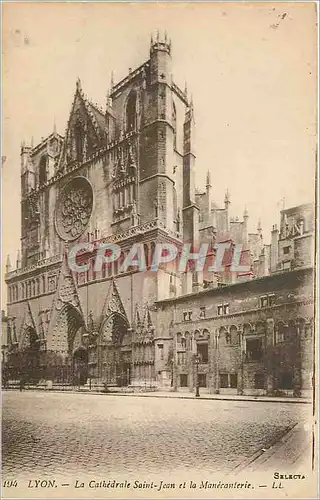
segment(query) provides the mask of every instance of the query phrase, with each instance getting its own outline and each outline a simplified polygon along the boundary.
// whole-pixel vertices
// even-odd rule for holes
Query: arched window
[[[150,249],[151,250],[150,253],[150,265],[152,265],[154,258],[155,248],[156,246],[154,242],[151,242]]]
[[[127,131],[131,131],[136,129],[136,99],[137,101],[136,92],[132,91],[129,96],[127,103],[126,110],[126,127]]]
[[[149,248],[147,244],[145,244],[143,245],[145,258],[146,268],[149,268],[150,264],[149,259]]]
[[[229,330],[230,334],[230,340],[233,345],[239,344],[239,340],[238,331],[237,327],[235,325],[231,325]]]
[[[76,152],[76,160],[80,163],[82,162],[83,156],[83,150],[84,140],[83,129],[81,124],[79,120],[75,126],[75,132]]]
[[[47,181],[47,156],[45,155],[44,154],[41,158],[39,166],[39,184],[40,186],[46,183]]]
[[[187,331],[184,336],[185,336],[186,344],[186,348],[189,349],[191,348],[191,340],[190,333]]]

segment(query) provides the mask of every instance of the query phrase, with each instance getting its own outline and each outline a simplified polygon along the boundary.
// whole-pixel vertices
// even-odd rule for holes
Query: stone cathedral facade
[[[21,249],[18,253],[15,270],[7,260],[8,309],[7,326],[7,377],[13,379],[23,376],[37,383],[47,379],[59,383],[87,385],[88,381],[101,385],[193,389],[196,380],[213,393],[221,390],[273,392],[282,388],[300,393],[311,388],[313,329],[312,245],[313,237],[313,206],[307,205],[281,212],[281,229],[273,228],[271,245],[264,244],[260,222],[255,233],[249,233],[247,227],[249,216],[245,208],[242,218],[229,218],[230,195],[226,192],[222,209],[212,199],[212,186],[209,172],[203,192],[196,189],[195,119],[192,99],[173,81],[171,43],[167,38],[157,36],[150,44],[150,58],[118,83],[111,82],[106,108],[102,110],[86,96],[78,79],[64,138],[55,131],[35,146],[21,145]],[[223,271],[213,272],[206,267],[200,273],[190,266],[186,272],[179,272],[177,265],[162,266],[155,272],[150,270],[156,243],[171,243],[181,250],[183,243],[188,242],[196,249],[202,242],[209,243],[209,255],[214,262],[216,255],[216,243],[231,243],[223,258]],[[67,257],[70,248],[81,242],[92,244],[93,252],[80,256],[89,266],[85,272],[77,273],[70,270]],[[120,259],[96,271],[94,264],[100,242],[118,244],[121,249]],[[134,242],[143,245],[147,268],[144,273],[133,267],[123,270],[122,264]],[[230,266],[236,244],[242,244],[240,262],[250,270],[233,273]],[[277,351],[283,365],[279,372],[274,359]],[[201,357],[196,373],[194,360],[197,355]],[[288,341],[293,354],[288,358]]]

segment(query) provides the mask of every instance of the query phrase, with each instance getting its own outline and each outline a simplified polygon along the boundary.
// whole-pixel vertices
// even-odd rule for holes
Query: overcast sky
[[[81,79],[84,92],[95,102],[104,106],[112,69],[116,82],[126,75],[129,67],[134,68],[149,58],[150,32],[158,30],[167,31],[172,40],[173,70],[174,81],[183,88],[185,79],[194,102],[197,140],[196,178],[198,187],[203,188],[207,169],[211,170],[214,200],[222,205],[225,191],[228,187],[231,197],[231,215],[242,217],[245,205],[249,212],[249,229],[254,232],[260,217],[267,244],[272,224],[279,221],[280,199],[285,198],[285,208],[314,200],[316,112],[316,16],[315,3],[253,3],[236,3],[188,4],[36,3],[7,3],[3,5],[3,145],[2,154],[7,158],[2,168],[3,198],[3,271],[6,254],[10,254],[13,267],[20,241],[20,144],[22,140],[30,141],[33,135],[35,144],[51,132],[55,120],[58,132],[64,135],[78,75]],[[3,293],[2,304],[6,301]]]

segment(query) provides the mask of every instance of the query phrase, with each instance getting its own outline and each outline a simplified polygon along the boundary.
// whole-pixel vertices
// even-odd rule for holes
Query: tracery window
[[[137,98],[136,93],[135,91],[132,91],[129,96],[127,103],[126,110],[126,127],[127,131],[132,131],[136,129],[136,102]]]
[[[40,186],[46,183],[47,181],[47,156],[45,155],[44,154],[41,158],[39,166],[39,184]]]

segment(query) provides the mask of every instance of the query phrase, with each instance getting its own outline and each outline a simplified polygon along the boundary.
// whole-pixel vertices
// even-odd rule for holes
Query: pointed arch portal
[[[74,383],[78,385],[85,385],[87,381],[88,375],[88,350],[81,346],[75,350],[73,354],[72,360],[73,376]]]
[[[131,380],[132,346],[131,330],[125,317],[118,313],[114,313],[105,319],[100,330],[99,343],[100,348],[99,359],[100,372],[107,385],[126,386],[130,384]]]
[[[77,385],[85,385],[88,377],[88,347],[85,341],[87,337],[85,324],[82,316],[78,310],[68,302],[62,308],[58,315],[49,346],[49,350],[47,359],[48,363],[51,367],[50,374],[53,368],[54,373],[53,377],[61,382],[70,383]]]

